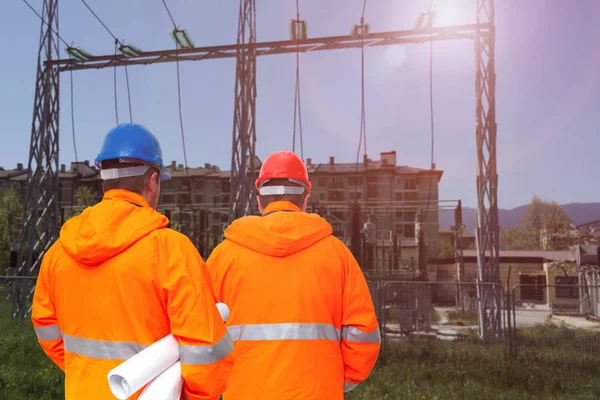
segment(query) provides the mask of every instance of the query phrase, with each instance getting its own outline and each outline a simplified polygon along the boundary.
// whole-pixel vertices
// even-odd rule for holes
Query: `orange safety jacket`
[[[276,202],[270,204],[261,216],[248,216],[233,222],[225,233],[225,239],[213,252],[206,263],[210,271],[217,300],[227,303],[232,313],[227,322],[229,332],[234,342],[234,364],[227,388],[223,400],[315,399],[332,400],[343,399],[344,393],[366,379],[374,366],[380,350],[380,334],[372,300],[363,274],[351,253],[343,243],[332,235],[332,229],[328,222],[317,215],[302,212],[291,202]]]
[[[60,232],[60,237],[44,256],[33,299],[32,321],[41,346],[46,353],[65,373],[65,399],[86,400],[114,398],[109,388],[107,375],[109,371],[146,347],[171,333],[177,338],[184,382],[184,399],[217,399],[224,390],[232,364],[232,341],[218,312],[210,278],[204,262],[189,239],[183,235],[167,228],[168,219],[150,207],[146,200],[137,194],[122,190],[106,191],[101,202],[66,222]],[[139,398],[140,390],[129,399]]]

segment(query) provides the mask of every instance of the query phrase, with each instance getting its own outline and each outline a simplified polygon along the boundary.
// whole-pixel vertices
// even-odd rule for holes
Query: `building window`
[[[200,204],[204,202],[204,196],[201,194],[195,194],[195,203],[199,203]]]
[[[194,184],[195,188],[198,189],[203,189],[204,185],[204,184],[203,180],[196,180]]]
[[[328,193],[328,200],[331,201],[342,201],[344,200],[343,193],[344,192],[334,191]]]
[[[397,177],[396,180],[396,185],[402,185],[403,181],[404,180],[400,177]]]
[[[579,288],[577,287],[578,283],[578,277],[560,276],[555,276],[555,283],[557,286],[555,290],[556,298],[565,299],[579,299]],[[557,285],[569,285],[572,287],[560,287]]]
[[[324,187],[327,185],[327,178],[323,177],[320,177],[318,180],[319,186]]]
[[[367,182],[370,183],[377,183],[378,181],[378,176],[374,175],[372,175],[367,177]]]
[[[221,189],[222,193],[229,193],[230,191],[230,182],[228,181],[221,181]]]
[[[416,218],[416,211],[406,211],[404,217],[404,221],[406,222],[410,222],[414,223]]]
[[[363,181],[362,176],[349,176],[348,179],[348,185],[353,186],[359,186],[363,184]]]
[[[413,224],[407,224],[405,225],[404,226],[404,237],[407,238],[415,238],[415,225]]]
[[[403,217],[403,211],[396,211],[395,213],[395,217],[398,218],[402,219]]]
[[[362,198],[362,192],[357,192],[351,191],[347,194],[349,194],[349,199],[352,200],[361,200]]]
[[[171,194],[167,194],[163,195],[163,203],[166,204],[174,204],[175,202],[175,195]]]
[[[416,190],[417,188],[416,178],[407,178],[404,182],[404,189],[407,190]]]
[[[408,192],[403,194],[404,196],[404,200],[407,201],[416,201],[417,199],[417,193],[415,192]]]
[[[320,201],[324,201],[325,199],[325,193],[320,193],[319,195],[319,199]]]
[[[402,192],[396,192],[395,195],[395,200],[398,201],[403,201],[404,197]]]
[[[178,203],[181,204],[190,204],[190,195],[187,193],[180,193],[178,196]]]

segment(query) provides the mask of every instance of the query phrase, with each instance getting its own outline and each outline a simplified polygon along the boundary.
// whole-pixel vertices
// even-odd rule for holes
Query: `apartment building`
[[[314,188],[309,203],[309,211],[316,212],[325,217],[333,226],[335,235],[350,246],[351,234],[351,204],[358,203],[361,211],[361,222],[364,226],[363,234],[370,243],[383,248],[395,245],[401,247],[404,259],[416,258],[417,220],[425,235],[429,255],[436,254],[439,243],[438,187],[443,171],[435,169],[426,169],[397,165],[396,151],[380,153],[380,160],[363,159],[361,163],[336,163],[333,156],[325,163],[314,163],[310,158],[305,161]],[[168,213],[177,228],[190,234],[209,231],[218,236],[227,225],[231,188],[229,171],[223,171],[217,166],[206,164],[198,168],[187,168],[173,160],[168,167],[173,179],[161,183],[160,211]],[[77,190],[86,185],[95,195],[93,200],[98,201],[102,198],[102,188],[99,170],[88,161],[71,162],[69,169],[64,164],[59,167],[59,205],[64,208],[75,207]],[[20,163],[15,170],[0,170],[0,186],[12,184],[24,191],[27,178],[27,170]],[[253,164],[256,171],[260,169],[261,161],[256,157]]]
[[[397,165],[396,151],[380,153],[380,160],[363,159],[362,164],[350,163],[336,163],[334,157],[330,157],[329,162],[314,164],[311,159],[307,159],[307,166],[313,187],[313,191],[308,208],[327,216],[334,227],[336,235],[349,245],[351,237],[351,219],[350,204],[357,202],[360,206],[368,239],[384,247],[391,246],[396,240],[403,248],[416,250],[416,237],[419,224],[425,235],[429,254],[436,254],[439,244],[438,185],[444,171],[433,169],[426,169]]]

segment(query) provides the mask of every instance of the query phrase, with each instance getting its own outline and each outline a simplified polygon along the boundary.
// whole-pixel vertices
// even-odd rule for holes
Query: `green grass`
[[[478,315],[477,311],[458,311],[460,312],[452,311],[448,311],[447,314],[448,320],[447,324],[450,325],[463,326],[474,325],[478,325]]]
[[[10,306],[3,300],[0,304],[0,400],[25,399],[54,400],[64,399],[64,373],[50,361],[39,346],[30,320],[10,320]]]
[[[367,381],[360,385],[347,396],[348,400],[447,399],[550,400],[567,399],[589,400],[600,398],[600,341],[600,334],[582,330],[569,329],[563,326],[545,325],[518,331],[519,355],[513,359],[505,358],[503,344],[483,345],[472,335],[462,343],[452,343],[414,339],[398,341],[387,340],[376,367]],[[47,358],[38,345],[30,321],[12,321],[7,303],[0,303],[0,400],[30,399],[53,400],[64,398],[63,383],[63,373]]]
[[[536,400],[567,399],[590,400],[600,398],[600,377],[597,372],[600,367],[598,354],[594,357],[585,354],[547,351],[542,352],[523,349],[518,358],[510,360],[504,357],[503,345],[487,345],[464,343],[425,342],[416,340],[394,342],[387,345],[370,377],[346,397],[351,400],[408,399],[467,399]]]
[[[397,323],[399,320],[398,313],[399,315],[400,308],[396,307],[393,307],[386,309],[387,315],[387,321],[389,322],[393,322]],[[432,309],[430,314],[431,322],[432,324],[436,324],[441,320],[441,316],[439,314],[436,310]]]

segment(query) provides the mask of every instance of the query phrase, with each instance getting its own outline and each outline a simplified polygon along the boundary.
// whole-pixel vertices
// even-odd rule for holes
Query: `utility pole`
[[[255,129],[256,81],[256,51],[254,47],[244,47],[239,45],[256,44],[256,9],[254,0],[240,0],[239,21],[238,27],[237,50],[235,96],[232,149],[231,184],[230,211],[230,222],[245,215],[256,213],[256,191],[254,186],[255,178],[255,155],[256,133]]]
[[[17,275],[22,278],[15,280],[12,290],[12,317],[21,317],[29,312],[31,300],[35,286],[35,281],[28,278],[37,275],[43,256],[58,237],[59,230],[58,183],[59,159],[59,67],[46,64],[46,62],[59,59],[58,23],[58,0],[44,0],[41,16],[46,23],[42,22],[38,55],[35,92],[28,165],[27,179],[19,246]]]

